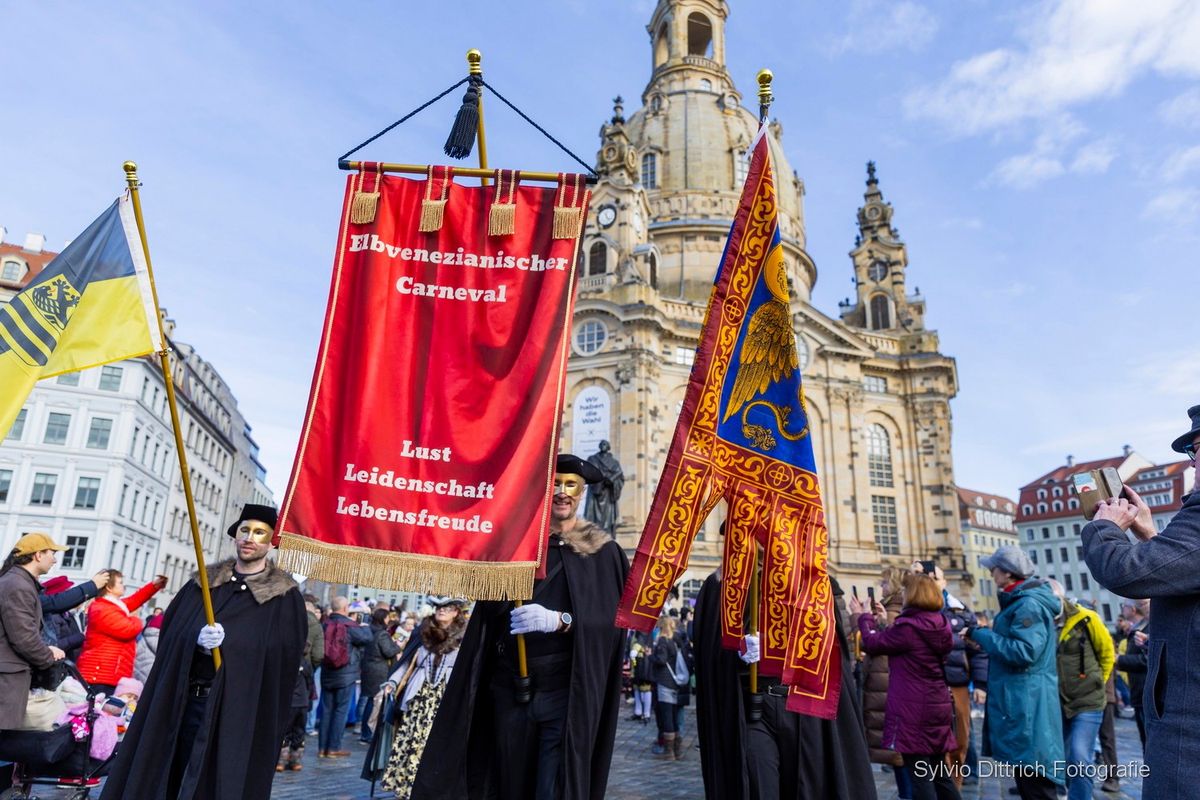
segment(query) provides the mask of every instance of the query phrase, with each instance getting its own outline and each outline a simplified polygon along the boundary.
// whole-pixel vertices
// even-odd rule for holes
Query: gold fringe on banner
[[[520,171],[497,169],[494,173],[495,190],[492,204],[489,211],[488,236],[509,236],[515,232],[516,189],[520,179]]]
[[[427,179],[424,198],[422,202],[418,231],[424,233],[440,231],[444,221],[444,213],[453,176],[453,167],[437,167],[430,165],[427,170]],[[435,184],[437,187],[435,197]]]
[[[437,200],[423,199],[422,204],[418,232],[435,232],[440,230],[443,224],[446,200]]]
[[[560,173],[554,209],[552,235],[553,239],[578,239],[582,232],[583,212],[589,194],[585,189],[585,179],[582,175]]]
[[[532,597],[535,564],[531,562],[500,563],[463,561],[455,559],[325,543],[291,533],[282,533],[276,564],[286,571],[335,584],[354,584],[387,590],[461,596],[474,600],[524,600]]]
[[[374,222],[377,214],[382,180],[382,170],[379,164],[364,163],[359,173],[358,188],[354,193],[351,201],[350,220],[351,224],[368,224]],[[374,192],[365,192],[366,171],[370,167],[374,167],[376,175]]]

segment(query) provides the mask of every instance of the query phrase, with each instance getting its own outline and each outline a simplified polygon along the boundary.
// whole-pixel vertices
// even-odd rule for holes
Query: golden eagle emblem
[[[763,273],[765,283],[772,296],[751,317],[738,360],[738,369],[722,422],[731,418],[756,396],[767,390],[769,386],[790,376],[798,367],[798,358],[791,318],[786,270],[781,247],[776,245],[770,252]]]

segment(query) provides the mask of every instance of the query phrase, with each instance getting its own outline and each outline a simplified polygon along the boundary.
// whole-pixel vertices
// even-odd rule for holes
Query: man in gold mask
[[[267,558],[275,540],[276,511],[273,507],[249,504],[226,532],[236,543],[236,556],[207,567],[216,625],[207,625],[198,579],[194,578],[178,592],[164,614],[155,663],[102,795],[102,800],[134,797],[145,800],[268,798],[280,745],[291,712],[290,705],[307,636],[305,604],[294,580]],[[216,669],[212,649],[220,647],[221,667]]]
[[[616,609],[628,571],[627,556],[608,533],[576,515],[587,485],[603,479],[597,467],[573,455],[559,454],[551,494],[550,534],[545,559],[545,577],[535,582],[532,598],[517,606],[510,602],[476,602],[460,653],[433,726],[411,796],[413,800],[494,797],[504,800],[599,800],[604,796],[620,704],[623,632],[614,625]],[[518,634],[524,638],[530,681],[520,679],[518,664]]]

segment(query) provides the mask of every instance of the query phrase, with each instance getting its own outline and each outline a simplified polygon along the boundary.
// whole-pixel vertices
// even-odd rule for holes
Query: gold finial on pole
[[[482,69],[481,64],[482,56],[481,51],[475,48],[472,48],[467,51],[466,57],[468,62],[470,75],[482,75]]]
[[[132,189],[138,187],[137,167],[136,163],[132,161],[126,161],[123,165],[123,169],[125,173],[128,186]]]
[[[488,169],[488,162],[482,98],[482,89],[480,85],[478,97],[478,114],[477,131],[479,167],[484,170]],[[469,68],[469,75],[482,77],[482,68],[481,64],[482,56],[480,49],[472,48],[467,51],[466,56]],[[483,177],[480,184],[485,187],[489,185],[489,178]]]
[[[757,74],[756,78],[758,85],[758,95],[760,106],[760,122],[765,122],[768,114],[769,108],[774,98],[772,91],[773,72],[768,69],[762,69]]]

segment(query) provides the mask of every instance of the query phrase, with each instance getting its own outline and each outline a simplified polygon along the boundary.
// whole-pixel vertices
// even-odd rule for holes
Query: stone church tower
[[[586,458],[606,439],[625,470],[618,537],[628,551],[635,547],[648,512],[682,404],[705,309],[748,166],[746,153],[759,125],[726,70],[724,25],[730,10],[725,0],[660,0],[649,22],[651,73],[638,110],[626,117],[622,98],[615,98],[612,116],[600,129],[599,173],[584,234],[560,447]],[[831,568],[846,588],[874,584],[881,565],[938,557],[953,582],[964,568],[950,448],[950,400],[958,389],[954,360],[939,353],[936,333],[924,328],[924,298],[906,290],[907,255],[871,164],[852,260],[858,295],[841,303],[840,322],[818,311],[809,302],[818,271],[805,248],[803,185],[783,154],[781,124],[770,122],[768,137],[777,178],[781,232],[792,292],[792,307],[817,461],[831,536]],[[693,549],[685,590],[692,592],[720,560],[719,509],[707,522]]]

